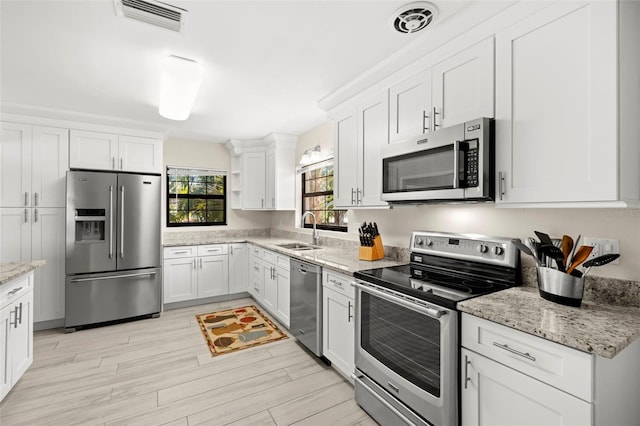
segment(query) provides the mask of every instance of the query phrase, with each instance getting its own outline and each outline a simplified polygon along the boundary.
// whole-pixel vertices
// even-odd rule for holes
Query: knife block
[[[374,245],[372,247],[366,246],[359,246],[359,259],[362,260],[372,261],[384,258],[384,249],[380,235],[377,235],[373,241]]]

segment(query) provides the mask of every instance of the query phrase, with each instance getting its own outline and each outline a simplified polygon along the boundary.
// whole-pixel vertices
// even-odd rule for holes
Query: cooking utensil
[[[571,274],[574,269],[585,261],[591,253],[593,246],[583,246],[585,245],[579,247],[571,261],[571,266],[566,270],[567,274]]]
[[[542,244],[553,246],[554,245],[552,240],[549,235],[543,232],[538,231],[534,231],[534,232],[539,239]]]
[[[568,258],[569,260],[573,259],[576,250],[578,249],[581,237],[580,233],[574,242],[574,245],[570,253]],[[567,262],[567,266],[568,268],[570,263],[571,263],[570,260],[568,264]]]
[[[620,257],[620,254],[615,253],[611,254],[607,254],[599,256],[584,262],[583,267],[587,268],[583,276],[587,275],[592,267],[596,267],[605,265],[615,260]]]
[[[524,253],[535,258],[537,262],[537,257],[533,254],[533,253],[529,247],[528,247],[519,240],[517,239],[512,240],[512,241],[517,248],[518,248]]]
[[[563,235],[562,238],[561,245],[561,249],[563,253],[564,257],[564,264],[567,265],[567,261],[571,252],[572,252],[574,246],[574,242],[572,238],[571,237],[567,235]]]
[[[525,243],[529,249],[530,249],[536,260],[536,264],[539,266],[544,266],[542,262],[540,254],[538,250],[538,243],[532,237],[528,237],[525,241]]]
[[[564,255],[562,252],[562,250],[554,245],[543,244],[540,248],[544,254],[555,261],[557,266],[557,269],[563,272],[566,270],[564,262]]]

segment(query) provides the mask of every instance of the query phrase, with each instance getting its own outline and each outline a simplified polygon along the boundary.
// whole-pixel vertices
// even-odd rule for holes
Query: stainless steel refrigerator
[[[147,315],[157,316],[161,309],[161,199],[161,176],[118,173],[83,171],[67,171],[66,240],[65,330],[72,331],[81,326]]]

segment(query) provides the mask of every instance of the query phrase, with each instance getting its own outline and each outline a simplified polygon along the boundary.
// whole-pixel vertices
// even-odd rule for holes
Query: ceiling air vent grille
[[[178,32],[184,31],[188,11],[162,2],[150,0],[114,0],[116,12],[116,15],[126,17],[158,26]]]
[[[398,32],[407,34],[410,33],[414,33],[424,29],[436,18],[437,10],[434,5],[427,2],[416,2],[405,5],[397,10],[392,17],[391,22],[392,27]]]

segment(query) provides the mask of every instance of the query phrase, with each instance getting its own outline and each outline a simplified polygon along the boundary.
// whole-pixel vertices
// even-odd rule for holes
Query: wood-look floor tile
[[[328,408],[294,423],[295,426],[337,425],[346,426],[354,425],[371,420],[365,411],[360,408],[353,398],[351,398],[343,402]],[[373,421],[372,425],[376,425]]]
[[[225,426],[245,426],[249,425],[254,426],[276,426],[275,422],[268,411],[265,410],[247,417],[243,418],[231,423],[229,423]]]

